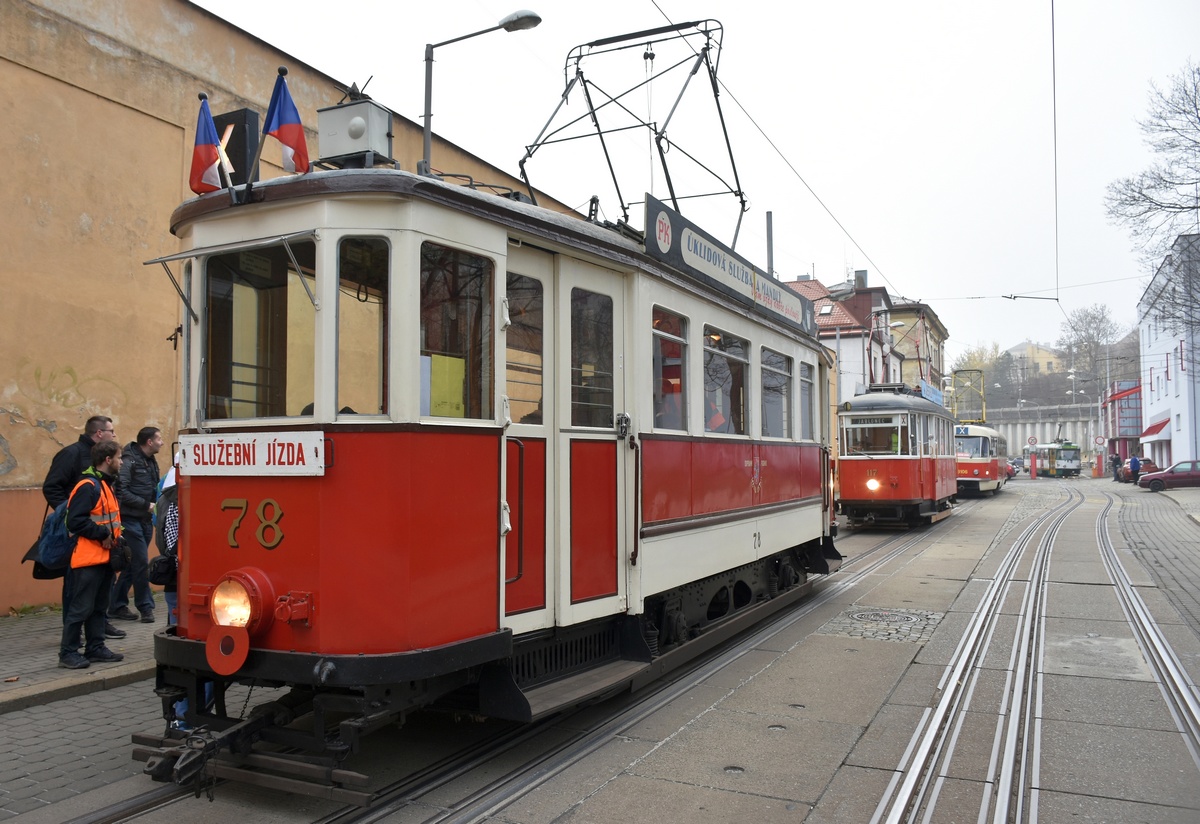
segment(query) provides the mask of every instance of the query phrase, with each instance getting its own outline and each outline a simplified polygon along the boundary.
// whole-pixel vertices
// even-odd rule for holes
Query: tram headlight
[[[880,480],[873,478],[866,481],[866,486],[870,491],[874,492],[879,490],[881,486]]]
[[[273,610],[266,607],[273,606],[275,599],[269,578],[263,571],[255,568],[242,568],[228,573],[219,581],[209,597],[209,611],[215,625],[229,627],[244,627],[250,636],[259,635],[269,627],[274,617]]]

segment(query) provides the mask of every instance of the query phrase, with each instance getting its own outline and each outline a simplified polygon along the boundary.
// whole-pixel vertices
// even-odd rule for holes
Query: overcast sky
[[[1188,61],[1200,62],[1200,2],[1193,0],[1000,0],[996,2],[873,0],[694,2],[635,0],[453,0],[439,3],[371,0],[308,4],[285,0],[192,0],[339,81],[362,83],[378,102],[419,123],[423,109],[424,45],[485,29],[525,3],[544,19],[533,31],[492,33],[436,50],[432,105],[434,132],[511,174],[560,101],[567,55],[574,47],[597,39],[685,21],[715,19],[725,27],[718,75],[738,176],[749,201],[736,249],[761,269],[767,267],[765,213],[773,212],[776,276],[785,282],[808,274],[829,285],[845,280],[848,270],[867,269],[870,284],[931,304],[949,330],[948,359],[993,340],[1006,349],[1026,339],[1053,345],[1069,312],[1103,302],[1125,328],[1136,323],[1136,303],[1152,271],[1140,262],[1124,229],[1108,224],[1102,203],[1107,183],[1142,170],[1152,161],[1137,123],[1146,114],[1152,82],[1164,89]],[[582,210],[596,193],[605,219],[622,215],[597,144],[540,149],[527,166],[533,185]],[[707,91],[694,83],[670,136],[683,147],[716,151],[720,132]],[[728,244],[734,235],[737,205],[727,198],[685,203],[682,210]],[[630,107],[663,123],[683,83],[675,79],[627,99]],[[645,189],[666,200],[662,177],[643,153],[640,176],[621,180],[624,199],[640,201]],[[638,48],[616,69],[636,78],[647,68]],[[590,79],[610,83],[599,60],[583,64]],[[572,117],[586,111],[576,89],[565,112]],[[645,140],[624,135],[625,149],[645,151]],[[684,180],[682,153],[675,151],[669,160]],[[665,69],[666,49],[656,49],[655,70]],[[1059,300],[1009,300],[1003,294]],[[263,83],[265,111],[273,78]]]

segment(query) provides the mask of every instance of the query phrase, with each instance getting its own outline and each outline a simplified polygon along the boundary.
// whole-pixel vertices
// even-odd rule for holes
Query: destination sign
[[[817,330],[812,302],[756,268],[741,256],[647,193],[646,198],[646,251],[648,255],[669,264],[694,280],[715,285],[742,298],[746,302],[786,321],[809,335],[816,336]]]
[[[180,467],[185,476],[323,476],[325,467],[324,445],[325,441],[323,432],[271,432],[186,435],[180,437],[183,458]]]

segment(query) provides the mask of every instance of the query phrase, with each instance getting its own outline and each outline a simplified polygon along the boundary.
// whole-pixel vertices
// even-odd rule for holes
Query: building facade
[[[1178,461],[1200,459],[1200,418],[1196,415],[1200,401],[1200,384],[1195,361],[1198,328],[1200,324],[1200,234],[1180,235],[1172,245],[1172,251],[1158,268],[1138,303],[1139,334],[1143,415],[1139,442],[1142,454],[1164,468]]]

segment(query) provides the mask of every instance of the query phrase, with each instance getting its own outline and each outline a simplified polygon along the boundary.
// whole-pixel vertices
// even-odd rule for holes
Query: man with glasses
[[[91,450],[95,444],[115,439],[115,429],[111,417],[96,415],[87,419],[84,432],[77,441],[60,450],[53,458],[42,488],[44,496],[51,510],[67,499],[85,471],[92,465]],[[72,577],[68,570],[63,579],[62,600],[64,621],[69,611],[72,589]],[[124,638],[127,632],[118,629],[106,620],[104,632],[106,638]]]

